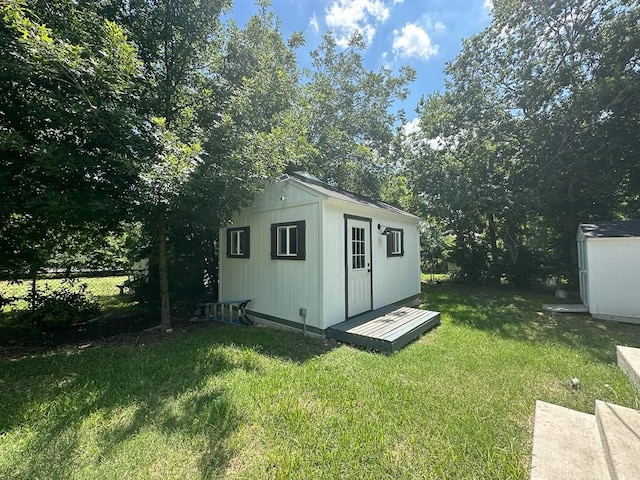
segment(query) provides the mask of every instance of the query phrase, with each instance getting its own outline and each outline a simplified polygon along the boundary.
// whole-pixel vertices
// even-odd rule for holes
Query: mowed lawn
[[[119,286],[131,278],[125,275],[97,277],[78,277],[73,285],[62,279],[38,279],[37,288],[40,293],[44,294],[64,288],[77,292],[79,285],[85,285],[89,298],[95,299],[102,310],[107,314],[111,313],[118,314],[135,313],[141,309],[136,309],[137,302],[129,295],[121,295]],[[0,308],[0,313],[23,310],[29,308],[26,299],[30,292],[31,284],[30,280],[24,280],[19,283],[13,283],[6,281],[0,281],[0,296],[18,298],[12,305],[6,305]],[[11,324],[11,318],[0,319],[0,326],[3,320],[7,323]]]
[[[215,327],[176,334],[159,344],[117,347],[69,348],[33,357],[0,360],[0,478],[138,479],[165,478],[400,479],[404,478],[483,479],[528,478],[534,405],[536,398],[593,414],[595,398],[640,409],[640,398],[616,366],[615,344],[640,346],[640,326],[595,322],[585,315],[552,315],[541,312],[541,305],[551,299],[551,295],[444,285],[425,286],[425,308],[442,311],[442,325],[391,356],[262,328]],[[570,377],[579,377],[582,387],[578,392],[570,388]]]

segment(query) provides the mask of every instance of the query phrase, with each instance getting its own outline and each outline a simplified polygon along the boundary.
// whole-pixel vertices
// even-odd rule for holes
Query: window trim
[[[300,221],[277,223],[271,225],[271,259],[288,260],[306,260],[306,221]],[[287,231],[287,253],[280,253],[280,232],[284,230]],[[297,246],[297,253],[289,253],[291,231],[295,229],[296,234]]]
[[[399,257],[404,256],[404,230],[399,228],[388,228],[387,237],[387,257]],[[394,250],[394,246],[400,247]],[[393,239],[397,238],[398,242]],[[395,245],[397,243],[400,245]]]
[[[227,228],[227,234],[226,238],[227,242],[227,258],[250,258],[250,226],[244,227],[233,227]],[[233,253],[233,243],[234,233],[243,234],[245,238],[244,245],[244,252],[238,253]]]

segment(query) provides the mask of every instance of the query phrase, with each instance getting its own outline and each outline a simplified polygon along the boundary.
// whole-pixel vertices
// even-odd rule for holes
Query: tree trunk
[[[35,312],[36,306],[37,283],[38,272],[38,268],[31,266],[31,292],[30,305],[32,313]]]
[[[489,266],[489,280],[495,284],[500,284],[501,274],[499,267],[499,253],[497,245],[497,236],[494,217],[493,214],[489,214],[487,218],[488,235],[490,244],[491,262]]]
[[[165,213],[163,212],[160,217],[158,226],[159,234],[159,277],[161,302],[160,303],[160,329],[167,330],[171,328],[171,315],[170,308],[169,287],[167,263],[168,263],[167,228],[167,222]]]

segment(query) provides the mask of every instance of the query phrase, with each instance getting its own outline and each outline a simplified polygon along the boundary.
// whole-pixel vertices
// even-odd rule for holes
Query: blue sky
[[[408,121],[417,117],[414,111],[420,96],[444,89],[443,69],[446,62],[454,59],[460,50],[463,39],[481,31],[490,23],[492,0],[272,0],[272,9],[282,23],[281,31],[286,39],[295,31],[303,32],[307,45],[298,52],[299,64],[304,67],[309,52],[317,47],[323,34],[328,30],[332,30],[339,44],[344,45],[352,33],[357,29],[363,34],[368,45],[364,57],[365,67],[377,71],[383,64],[395,71],[403,65],[411,65],[417,72],[416,81],[410,85],[411,96],[398,107],[406,110]],[[254,0],[234,0],[232,16],[239,25],[244,25],[249,16],[257,11]]]

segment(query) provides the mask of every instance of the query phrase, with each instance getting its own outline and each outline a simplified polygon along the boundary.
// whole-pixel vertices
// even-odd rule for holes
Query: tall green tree
[[[402,67],[397,75],[384,66],[377,72],[367,70],[363,64],[362,53],[366,47],[361,35],[355,34],[346,49],[340,49],[330,31],[323,37],[323,43],[311,53],[312,67],[308,74],[308,81],[305,86],[303,104],[308,112],[308,140],[314,149],[312,157],[300,166],[332,184],[367,195],[378,196],[381,188],[384,169],[392,160],[391,149],[398,115],[392,111],[395,101],[405,99],[409,91],[407,86],[415,77],[415,71],[409,67]]]
[[[491,250],[502,245],[511,261],[522,261],[521,248],[554,244],[545,251],[547,263],[554,264],[558,274],[572,274],[575,270],[575,231],[580,220],[630,215],[629,206],[638,195],[637,163],[638,147],[639,64],[640,40],[636,32],[640,21],[640,3],[630,0],[568,0],[557,2],[542,0],[507,0],[495,3],[493,22],[486,30],[464,42],[462,52],[447,68],[450,79],[443,108],[429,101],[421,117],[426,131],[438,112],[454,112],[456,133],[445,138],[456,138],[453,151],[464,154],[463,162],[469,166],[456,174],[454,167],[444,170],[445,184],[458,174],[470,185],[465,193],[448,197],[453,201],[446,201],[448,215],[457,210],[467,214],[474,205],[483,211],[481,218],[469,227],[476,239],[484,235]],[[446,154],[427,151],[424,161],[426,170],[431,170],[430,157],[443,159],[452,152],[449,147]],[[436,139],[437,131],[429,131],[430,139]],[[431,195],[423,186],[418,190],[427,196]],[[484,178],[473,173],[485,169]],[[490,147],[476,149],[474,144]],[[494,244],[492,229],[498,242]]]
[[[143,199],[140,210],[148,229],[156,239],[158,274],[161,304],[161,328],[170,328],[169,272],[187,268],[194,282],[183,282],[202,286],[204,263],[214,258],[212,238],[216,236],[218,227],[229,219],[234,211],[249,203],[263,180],[284,166],[284,159],[294,153],[295,140],[292,114],[288,112],[294,102],[298,77],[294,49],[302,40],[297,34],[287,44],[280,33],[278,21],[270,11],[268,2],[259,2],[260,10],[242,29],[233,23],[223,25],[219,19],[231,3],[217,0],[145,1],[103,1],[100,11],[126,26],[137,46],[144,66],[146,81],[142,112],[155,119],[157,153],[143,177]]]
[[[556,233],[559,243],[559,258],[565,258],[565,274],[576,268],[575,234],[578,221],[595,218],[605,218],[623,214],[625,201],[639,192],[637,180],[638,128],[640,40],[637,31],[640,21],[640,4],[635,0],[569,0],[561,2],[528,0],[498,2],[494,11],[494,20],[488,30],[470,42],[454,68],[454,78],[465,88],[472,72],[483,77],[497,101],[520,117],[523,125],[522,140],[526,145],[526,158],[532,169],[524,187],[534,189],[533,198],[541,200],[536,208]],[[571,257],[574,268],[568,266]]]
[[[510,113],[487,102],[484,92],[479,84],[477,90],[466,90],[462,97],[458,91],[451,90],[444,94],[433,94],[421,101],[418,110],[421,116],[420,131],[406,140],[405,147],[409,177],[421,200],[424,214],[437,219],[455,235],[456,247],[452,253],[454,259],[461,267],[460,275],[466,280],[474,282],[486,277],[497,283],[506,272],[514,269],[523,249],[523,234],[531,208],[527,190],[522,187],[522,181],[527,175],[527,165],[522,161],[523,149],[518,137],[519,123]]]
[[[141,74],[135,48],[128,42],[125,32],[117,25],[68,1],[32,2],[14,0],[1,3],[0,46],[0,183],[0,255],[3,267],[15,272],[27,270],[38,271],[57,251],[72,250],[78,235],[96,239],[112,230],[117,230],[121,220],[131,216],[130,195],[135,189],[142,160],[139,152],[145,148],[144,125],[140,125],[136,104],[137,92],[135,86]]]
[[[143,183],[140,214],[149,232],[156,238],[160,297],[160,329],[171,328],[171,313],[169,283],[169,249],[168,238],[171,221],[176,218],[179,205],[190,176],[201,161],[200,155],[203,135],[196,121],[195,108],[199,101],[204,82],[216,53],[216,45],[220,31],[220,16],[231,4],[226,0],[162,0],[158,1],[142,0],[125,1],[111,0],[99,4],[100,12],[127,28],[136,44],[145,75],[140,113],[154,119],[158,154],[150,160],[149,167],[142,175]]]

